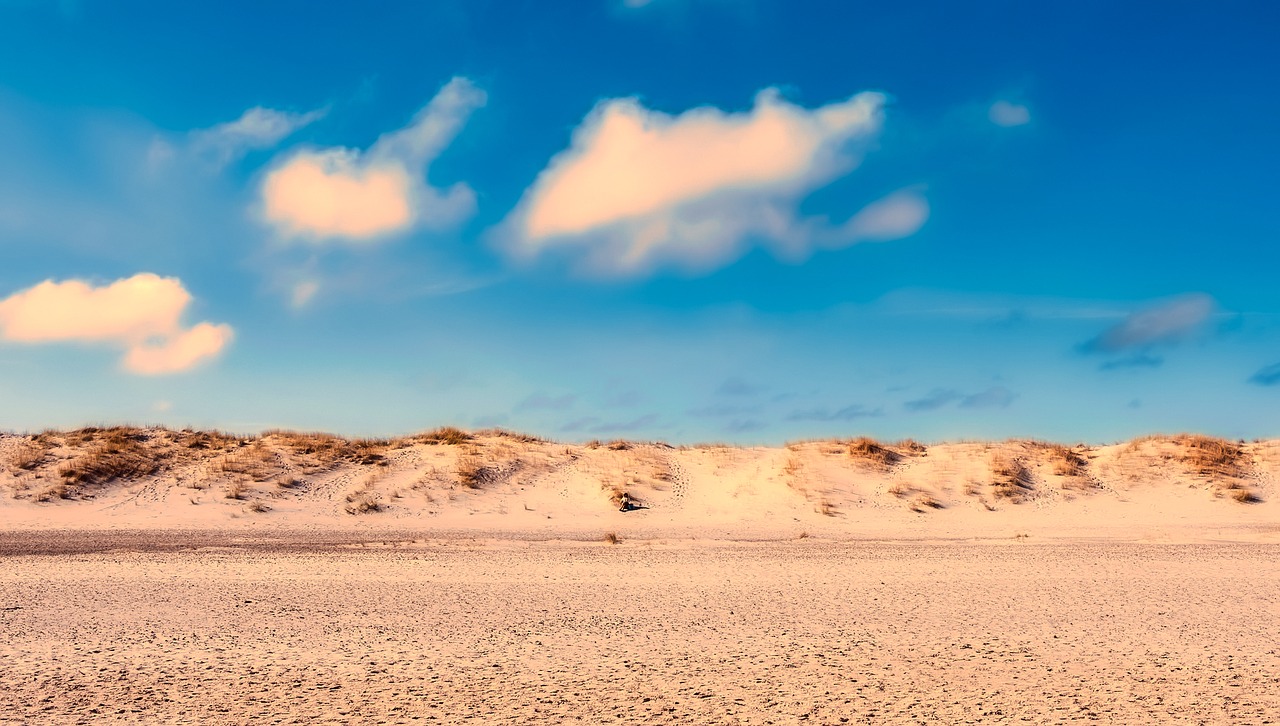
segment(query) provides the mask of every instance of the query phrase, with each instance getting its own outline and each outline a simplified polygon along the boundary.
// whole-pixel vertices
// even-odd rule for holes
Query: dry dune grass
[[[18,471],[22,472],[34,470],[47,460],[53,445],[47,441],[40,441],[34,437],[31,441],[17,447],[9,461],[9,466]]]
[[[471,434],[455,427],[447,426],[418,434],[410,438],[421,443],[436,445],[450,445],[457,446],[470,442],[473,438]]]
[[[83,442],[96,441],[87,451],[62,468],[59,473],[69,487],[80,490],[118,480],[135,479],[152,475],[160,469],[166,452],[142,446],[147,436],[139,430],[122,427],[103,431],[101,438],[80,438]]]
[[[1227,440],[1200,435],[1183,435],[1175,436],[1172,440],[1183,448],[1182,460],[1199,475],[1207,478],[1211,481],[1216,480],[1238,478],[1243,475],[1244,452],[1241,446]]]
[[[1184,465],[1197,477],[1209,483],[1215,496],[1229,498],[1237,502],[1246,504],[1260,502],[1262,498],[1244,481],[1249,474],[1248,457],[1242,444],[1219,438],[1196,434],[1179,434],[1171,437],[1155,436],[1136,439],[1127,447],[1127,451],[1140,451],[1144,443],[1150,442],[1171,444],[1175,449],[1173,457]]]
[[[350,514],[363,514],[381,511],[383,507],[380,497],[377,493],[368,489],[360,489],[347,494],[345,498],[347,503],[345,510]]]
[[[459,456],[455,469],[458,482],[464,489],[479,489],[491,477],[491,469],[474,449]]]
[[[1075,448],[1057,444],[1046,444],[1045,447],[1054,466],[1054,475],[1069,477],[1084,477],[1086,473],[1088,462],[1084,455]]]
[[[1142,485],[1191,487],[1226,501],[1250,503],[1270,500],[1280,467],[1280,442],[1245,444],[1199,435],[1149,437],[1114,447],[1069,446],[1029,440],[922,445],[910,440],[888,443],[865,437],[792,442],[785,450],[750,447],[672,447],[625,441],[560,444],[497,429],[470,433],[449,427],[397,438],[348,439],[324,433],[270,431],[255,437],[216,432],[118,426],[0,436],[0,488],[13,499],[46,503],[103,497],[118,490],[121,497],[141,495],[129,484],[146,481],[146,501],[170,501],[168,489],[182,487],[213,493],[201,502],[245,508],[262,499],[289,513],[313,504],[331,512],[354,483],[368,479],[346,504],[353,513],[420,507],[433,515],[462,511],[484,515],[533,506],[550,517],[563,502],[611,517],[604,504],[644,501],[653,511],[630,519],[641,521],[703,506],[721,517],[740,507],[795,507],[800,516],[859,517],[859,510],[887,506],[925,512],[944,508],[964,513],[976,501],[992,510],[999,504],[1071,502],[1082,496],[1119,496]],[[389,480],[381,491],[372,482],[383,475]],[[464,496],[460,490],[483,491],[484,497]]]
[[[992,458],[991,470],[993,479],[991,489],[994,496],[1016,503],[1020,503],[1029,497],[1034,490],[1033,480],[1031,472],[1019,458],[998,454]]]
[[[345,461],[350,461],[366,465],[378,463],[384,459],[386,451],[392,446],[393,442],[387,439],[371,439],[365,438],[347,439],[324,433],[307,433],[275,430],[268,432],[263,437],[294,455],[309,461],[318,466],[330,466]]]
[[[902,455],[896,451],[866,436],[853,439],[847,442],[847,450],[850,456],[857,460],[887,469],[902,460]]]

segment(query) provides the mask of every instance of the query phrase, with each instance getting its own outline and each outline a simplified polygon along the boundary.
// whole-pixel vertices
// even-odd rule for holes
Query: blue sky
[[[445,424],[508,427],[566,440],[619,437],[752,443],[860,433],[929,439],[1024,436],[1101,442],[1155,431],[1193,430],[1235,437],[1280,436],[1280,221],[1275,214],[1280,10],[1263,2],[1080,3],[815,3],[750,0],[381,3],[374,9],[332,3],[172,3],[0,0],[0,427],[16,430],[121,421],[253,430],[282,427],[383,435]]]

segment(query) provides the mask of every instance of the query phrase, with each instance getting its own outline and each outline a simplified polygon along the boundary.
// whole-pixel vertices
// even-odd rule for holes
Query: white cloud
[[[182,325],[181,318],[192,298],[177,278],[163,278],[151,273],[141,273],[98,288],[80,279],[57,282],[49,280],[0,300],[0,340],[31,344],[69,342],[105,344],[124,348],[123,369],[139,375],[154,375],[180,372],[216,355],[232,340],[233,332],[230,326],[203,322],[188,328]]]
[[[496,234],[513,257],[529,259],[557,250],[578,255],[583,268],[605,274],[636,274],[667,264],[694,270],[715,268],[742,255],[749,240],[762,239],[784,256],[805,256],[815,247],[836,247],[860,241],[898,237],[915,232],[927,215],[927,205],[917,192],[904,191],[880,201],[836,228],[820,219],[799,219],[795,208],[808,193],[854,168],[882,125],[884,95],[867,92],[811,110],[787,102],[774,88],[759,93],[750,112],[728,113],[712,107],[695,108],[675,116],[647,109],[637,99],[614,99],[599,103],[574,133],[570,147],[553,157]]]
[[[369,241],[418,227],[446,227],[460,222],[474,212],[475,193],[462,182],[441,190],[431,186],[424,180],[428,166],[457,134],[473,110],[486,103],[486,95],[465,78],[454,78],[420,111],[406,128],[384,134],[366,151],[343,148],[307,150],[291,154],[268,172],[262,185],[262,217],[284,237],[320,242],[341,239],[357,242]]]
[[[1013,103],[1005,100],[997,100],[988,108],[988,117],[991,122],[1001,127],[1013,127],[1027,124],[1032,120],[1028,106]]]
[[[924,197],[912,190],[901,190],[868,205],[856,214],[844,225],[845,231],[840,237],[859,240],[878,241],[897,239],[913,234],[921,228],[929,216],[929,207]]]
[[[272,148],[289,135],[323,117],[327,110],[319,109],[305,113],[292,113],[259,107],[246,110],[239,119],[191,132],[190,137],[191,146],[197,155],[211,157],[217,165],[222,166],[251,150]]]

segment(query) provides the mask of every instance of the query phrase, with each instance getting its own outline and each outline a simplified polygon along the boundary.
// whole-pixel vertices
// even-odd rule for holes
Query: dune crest
[[[0,511],[11,528],[287,526],[465,530],[573,535],[598,530],[656,536],[780,537],[805,535],[895,537],[1008,535],[1011,528],[1071,536],[1178,537],[1231,528],[1233,536],[1276,538],[1280,441],[1236,442],[1195,435],[1153,436],[1106,446],[1071,446],[1028,440],[947,443],[881,442],[865,438],[800,442],[781,447],[689,446],[624,441],[565,444],[495,429],[471,433],[451,428],[391,439],[348,439],[326,434],[273,431],[249,438],[208,431],[115,427],[0,436]]]

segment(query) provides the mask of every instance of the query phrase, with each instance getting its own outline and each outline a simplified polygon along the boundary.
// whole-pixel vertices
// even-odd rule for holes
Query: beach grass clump
[[[59,473],[69,486],[80,487],[100,485],[116,480],[138,479],[156,473],[161,467],[162,452],[149,450],[144,444],[147,436],[139,430],[120,427],[109,430],[95,430],[95,435],[81,441],[93,442],[88,451],[62,468]]]
[[[421,443],[433,445],[450,445],[457,446],[470,442],[473,438],[470,434],[458,428],[450,426],[444,426],[419,434],[413,438]]]
[[[459,457],[455,467],[455,473],[459,484],[464,488],[473,490],[478,489],[489,480],[492,474],[491,470],[478,455],[472,452]]]
[[[994,496],[1016,503],[1020,502],[1027,498],[1034,489],[1031,473],[1022,461],[1016,458],[997,456],[992,460],[992,481],[991,488]]]
[[[863,436],[846,442],[848,454],[855,459],[882,468],[889,468],[903,459],[902,455],[891,448],[871,438]]]
[[[376,493],[366,490],[361,490],[349,493],[346,497],[347,504],[345,510],[350,514],[357,515],[378,512],[383,508],[380,500]]]

